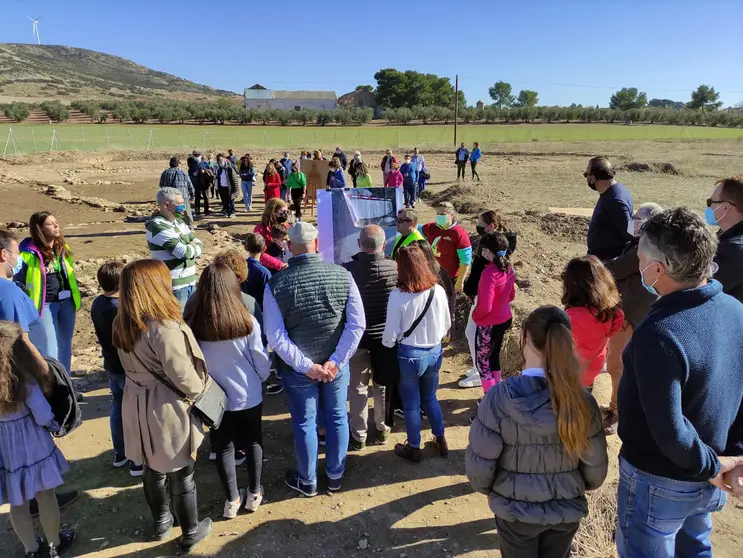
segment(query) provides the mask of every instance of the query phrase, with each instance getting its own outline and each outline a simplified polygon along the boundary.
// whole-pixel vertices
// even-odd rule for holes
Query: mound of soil
[[[675,175],[681,174],[680,170],[672,163],[666,162],[659,163],[659,162],[650,163],[640,162],[630,162],[619,167],[619,170],[625,170],[631,172],[654,172]]]
[[[492,200],[494,195],[503,195],[502,192],[495,192],[480,185],[468,184],[455,184],[438,193],[432,193],[428,190],[424,191],[420,196],[428,203],[435,207],[440,203],[445,202],[451,202],[457,212],[464,214],[477,214],[487,210],[493,205]]]
[[[572,242],[585,243],[589,223],[589,219],[585,217],[554,213],[549,213],[542,216],[540,220],[540,227],[543,232],[553,237],[559,237]]]

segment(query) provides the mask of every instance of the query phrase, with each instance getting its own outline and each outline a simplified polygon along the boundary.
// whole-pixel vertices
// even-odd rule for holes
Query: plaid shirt
[[[176,188],[181,191],[183,197],[186,202],[195,198],[195,192],[194,187],[187,173],[178,167],[174,167],[166,170],[162,173],[159,184],[160,187],[171,187]]]

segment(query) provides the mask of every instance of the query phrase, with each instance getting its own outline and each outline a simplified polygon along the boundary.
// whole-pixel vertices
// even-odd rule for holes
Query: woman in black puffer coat
[[[574,353],[569,318],[562,309],[545,305],[532,312],[523,323],[521,335],[525,367],[520,376],[509,378],[489,390],[479,407],[478,413],[471,427],[466,455],[466,474],[473,488],[488,496],[490,508],[495,515],[501,555],[505,558],[567,557],[580,521],[588,512],[585,491],[599,488],[606,478],[608,467],[607,449],[600,411],[594,398],[581,387],[579,363]]]

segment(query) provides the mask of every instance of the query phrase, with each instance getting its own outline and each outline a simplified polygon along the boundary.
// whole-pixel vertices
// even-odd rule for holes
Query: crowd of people
[[[197,274],[205,250],[191,224],[192,177],[213,175],[226,215],[233,211],[238,175],[249,210],[255,170],[250,157],[218,156],[215,169],[198,165],[181,172],[175,158],[161,180],[156,212],[145,224],[150,259],[105,262],[96,274],[101,293],[93,302],[91,314],[113,396],[110,416],[113,464],[142,479],[145,500],[152,514],[152,540],[165,540],[179,524],[181,550],[189,553],[211,532],[212,522],[198,515],[196,454],[206,437],[225,496],[223,518],[257,512],[263,500],[262,396],[285,392],[293,430],[295,467],[283,475],[287,487],[307,497],[342,490],[348,453],[364,451],[368,444],[387,444],[396,417],[403,419],[407,440],[392,449],[398,457],[419,464],[425,457],[421,420],[428,420],[436,455],[449,455],[444,418],[437,396],[444,346],[457,334],[456,297],[468,297],[472,305],[465,331],[473,364],[459,386],[482,389],[466,452],[466,474],[473,488],[489,497],[503,557],[569,556],[574,536],[588,511],[586,492],[601,487],[608,473],[607,435],[620,436],[617,547],[620,557],[710,556],[711,513],[723,508],[728,492],[743,494],[743,305],[743,175],[719,181],[707,202],[706,222],[691,210],[644,203],[637,210],[628,188],[616,180],[613,165],[604,157],[591,158],[584,174],[588,187],[600,194],[587,235],[587,255],[569,260],[562,274],[562,306],[541,306],[525,316],[517,333],[524,367],[505,379],[499,354],[514,321],[516,234],[506,230],[494,209],[479,214],[473,242],[448,201],[438,204],[434,222],[421,224],[413,205],[426,180],[424,157],[415,150],[400,168],[389,150],[381,162],[386,181],[400,172],[407,204],[396,215],[397,235],[388,247],[385,231],[372,223],[359,229],[358,254],[341,266],[323,261],[318,252],[318,228],[302,220],[296,203],[303,185],[288,154],[265,167],[266,201],[260,223],[244,239],[245,254],[236,248],[219,254]],[[53,378],[69,387],[73,331],[81,299],[70,249],[54,215],[39,211],[29,220],[29,237],[19,242],[11,232],[0,229],[0,504],[10,503],[12,524],[28,558],[62,555],[74,541],[74,531],[59,528],[63,494],[55,494],[69,465],[51,437],[67,432],[50,396]],[[369,174],[357,151],[350,163],[339,149],[331,162],[331,186],[349,166],[356,186]],[[595,379],[605,368],[612,380],[611,405],[601,410],[592,394]],[[476,144],[473,153],[457,151],[457,167],[470,160],[474,178],[480,154]],[[44,547],[33,530],[32,506],[40,515]],[[199,179],[194,210],[210,197]],[[367,432],[369,388],[373,401],[373,433]],[[241,490],[236,469],[246,464],[248,484]],[[320,445],[325,447],[325,475],[317,471]],[[292,216],[286,196],[296,201]]]

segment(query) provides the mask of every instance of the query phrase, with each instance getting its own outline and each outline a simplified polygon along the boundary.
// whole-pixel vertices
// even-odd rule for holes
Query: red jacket
[[[403,185],[403,177],[399,170],[393,170],[387,174],[385,180],[385,187],[399,187]]]
[[[265,246],[260,258],[259,262],[273,272],[282,270],[285,266],[282,260],[272,257],[265,252]],[[266,248],[267,247],[272,243],[272,234],[270,228],[262,224],[258,224],[254,229],[254,233],[259,234],[264,238]]]
[[[264,174],[265,195],[264,197],[266,202],[271,199],[280,197],[280,189],[282,182],[281,177],[277,172],[272,175],[268,175]],[[267,242],[267,244],[271,242]]]
[[[602,370],[606,361],[608,343],[610,338],[617,334],[621,328],[624,321],[624,313],[618,308],[612,319],[604,323],[599,321],[594,310],[584,307],[573,307],[566,309],[571,321],[572,335],[579,358],[586,368],[582,376],[582,383],[584,387],[591,386]]]

